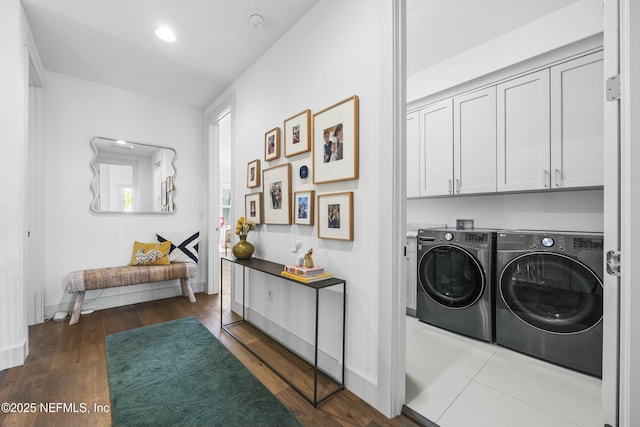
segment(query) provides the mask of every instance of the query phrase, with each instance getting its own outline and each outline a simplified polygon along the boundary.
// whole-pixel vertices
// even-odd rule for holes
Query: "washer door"
[[[539,252],[522,255],[510,261],[501,272],[499,283],[500,293],[503,301],[512,313],[527,324],[548,332],[566,334],[582,332],[596,325],[603,317],[603,286],[601,281],[593,271],[575,259],[560,254]]]
[[[433,247],[424,253],[419,262],[418,269],[418,277],[421,287],[434,301],[449,308],[465,308],[475,303],[483,293],[485,286],[485,276],[480,265],[474,256],[464,249],[450,245],[440,245]]]

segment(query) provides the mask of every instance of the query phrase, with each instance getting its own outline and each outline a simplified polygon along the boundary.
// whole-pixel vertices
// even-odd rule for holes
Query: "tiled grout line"
[[[456,401],[467,389],[472,382],[476,383],[491,389],[505,396],[518,401],[527,406],[545,413],[550,416],[560,419],[570,424],[580,427],[581,426],[574,421],[566,418],[562,416],[549,411],[549,410],[535,405],[530,402],[524,400],[475,379],[478,375],[492,360],[499,353],[497,348],[491,355],[475,373],[461,390],[449,404],[447,407],[434,422],[438,423],[442,419]],[[447,369],[447,367],[421,356],[422,355],[407,350],[407,352],[424,361],[445,369]],[[427,327],[418,329],[406,339],[408,340],[424,330],[429,329],[427,325],[424,325]],[[469,377],[458,372],[455,372],[456,374],[466,378],[470,378]]]

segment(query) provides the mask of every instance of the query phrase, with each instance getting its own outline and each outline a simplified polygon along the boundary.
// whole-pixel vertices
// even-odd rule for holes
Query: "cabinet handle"
[[[460,180],[458,179],[456,179],[456,193],[460,193]]]
[[[558,187],[562,179],[562,175],[560,169],[555,169],[555,177],[556,175],[555,182],[555,186]]]
[[[452,194],[452,181],[450,178],[448,181],[448,190],[449,194]]]
[[[550,180],[550,174],[548,170],[544,170],[544,187],[547,188],[548,188]]]

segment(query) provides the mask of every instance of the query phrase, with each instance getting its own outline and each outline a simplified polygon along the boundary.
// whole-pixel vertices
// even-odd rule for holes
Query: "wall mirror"
[[[174,161],[176,154],[175,150],[169,148],[101,137],[95,137],[89,142],[94,152],[91,167],[94,175],[91,184],[91,189],[94,196],[90,206],[91,210],[96,213],[170,213],[175,212],[175,204],[174,178],[175,172]]]

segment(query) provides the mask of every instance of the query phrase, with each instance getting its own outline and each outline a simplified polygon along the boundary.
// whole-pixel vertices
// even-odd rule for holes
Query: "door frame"
[[[44,176],[45,162],[44,158],[45,140],[44,136],[45,92],[45,79],[44,70],[28,22],[23,17],[26,28],[25,34],[26,40],[25,44],[28,79],[28,108],[27,112],[28,122],[27,146],[25,176],[28,191],[25,200],[25,244],[24,249],[25,257],[24,270],[26,313],[27,324],[32,325],[44,322],[45,291],[44,286],[45,281],[43,269],[33,265],[29,260],[40,260],[44,258]]]
[[[208,161],[208,173],[207,177],[208,199],[207,232],[205,233],[207,241],[207,282],[205,287],[207,294],[214,294],[220,291],[219,236],[219,228],[218,213],[220,209],[219,174],[219,156],[218,121],[229,113],[230,117],[230,132],[231,146],[233,147],[235,138],[235,92],[232,92],[217,104],[206,111],[206,150]],[[234,185],[232,175],[231,180],[231,187],[232,195]],[[233,165],[233,148],[231,152],[231,162]]]
[[[640,267],[636,261],[639,250],[640,232],[634,223],[640,213],[640,197],[634,197],[640,190],[640,171],[633,167],[640,164],[640,154],[637,148],[640,137],[640,126],[637,120],[637,112],[640,107],[640,91],[637,86],[640,74],[640,45],[637,41],[640,36],[640,28],[637,24],[640,19],[640,8],[635,0],[611,0],[604,2],[606,8],[617,8],[619,20],[619,57],[620,93],[619,110],[620,114],[619,129],[619,166],[620,170],[619,193],[619,211],[621,268],[619,284],[620,296],[620,311],[619,424],[611,425],[632,426],[640,424],[640,408],[636,404],[640,390],[640,350],[638,349],[640,312],[633,309],[640,301],[640,290],[632,282],[640,280]]]

